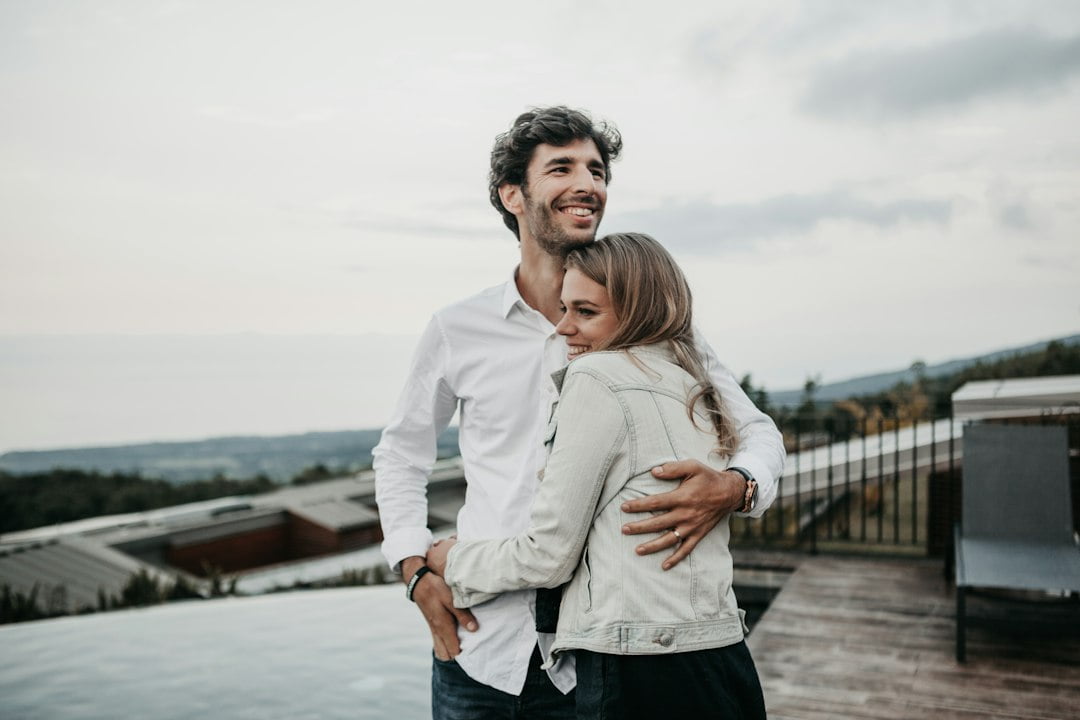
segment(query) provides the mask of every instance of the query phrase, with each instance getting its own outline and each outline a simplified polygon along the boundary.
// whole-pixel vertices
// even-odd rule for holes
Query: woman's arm
[[[557,428],[550,456],[533,502],[529,529],[513,538],[457,542],[450,548],[446,558],[445,579],[452,590],[456,607],[469,607],[506,591],[535,587],[557,587],[568,580],[577,566],[594,517],[596,506],[612,464],[623,451],[627,427],[622,405],[607,385],[584,366],[579,365],[568,372],[558,407]]]

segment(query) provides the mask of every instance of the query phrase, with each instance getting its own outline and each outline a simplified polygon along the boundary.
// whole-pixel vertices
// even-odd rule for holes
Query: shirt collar
[[[516,281],[518,267],[516,266],[513,271],[509,280],[505,285],[500,307],[503,317],[507,318],[514,307],[519,303],[526,304],[518,289]]]

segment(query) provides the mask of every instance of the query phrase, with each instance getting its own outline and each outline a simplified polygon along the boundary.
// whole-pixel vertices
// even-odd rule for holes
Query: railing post
[[[955,497],[956,493],[955,480],[955,445],[954,441],[955,429],[955,421],[953,408],[950,402],[949,419],[949,449],[948,500],[951,517],[955,508]],[[960,522],[960,518],[955,518],[956,522]],[[947,530],[952,533],[952,527]]]
[[[777,497],[776,501],[777,505],[777,516],[776,529],[777,527],[776,537],[781,541],[783,540],[784,528],[784,512],[783,489],[783,483],[784,477],[782,476],[778,480]],[[782,428],[781,432],[783,436]]]
[[[795,505],[794,512],[795,516],[794,531],[796,545],[800,544],[801,500],[801,458],[800,458],[802,446],[801,439],[801,418],[796,414],[795,421],[795,458],[796,462],[795,487]]]
[[[818,518],[816,498],[816,476],[817,470],[815,461],[816,450],[816,446],[811,449],[810,487],[810,500],[809,504],[810,510],[810,524],[811,554],[817,554],[817,534]],[[811,434],[811,444],[816,443],[817,435],[817,418],[813,417],[810,430]]]
[[[827,495],[827,539],[832,540],[833,536],[832,527],[833,529],[832,514],[834,512],[833,497],[833,445],[835,441],[834,424],[834,419],[830,418],[827,421]]]
[[[894,528],[893,545],[900,545],[900,490],[899,486],[900,478],[900,472],[899,468],[900,458],[900,417],[897,412],[894,416],[894,447],[893,496],[893,520]]]
[[[913,420],[912,433],[912,465],[911,470],[912,492],[912,515],[911,522],[912,538],[911,543],[917,546],[918,536],[917,532],[918,522],[918,416]]]
[[[844,527],[846,530],[847,539],[851,540],[851,501],[850,450],[852,429],[848,420],[845,420],[845,485],[844,508]]]
[[[861,525],[860,538],[861,542],[865,543],[867,538],[867,484],[868,480],[867,473],[867,419],[864,415],[861,424],[862,458],[861,463],[861,501],[860,505]]]
[[[884,448],[883,444],[884,428],[884,417],[879,417],[877,438],[878,442],[878,457],[877,496],[878,502],[877,525],[877,542],[882,544],[883,540],[884,504],[883,500],[884,492],[883,482],[884,470]]]

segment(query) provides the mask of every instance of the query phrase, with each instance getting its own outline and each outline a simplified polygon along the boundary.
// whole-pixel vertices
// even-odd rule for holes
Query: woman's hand
[[[456,538],[441,540],[436,540],[427,553],[426,558],[426,563],[432,572],[442,577],[445,571],[448,553],[453,546],[457,542]]]

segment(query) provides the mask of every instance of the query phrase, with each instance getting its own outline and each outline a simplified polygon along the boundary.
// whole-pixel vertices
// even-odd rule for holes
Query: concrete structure
[[[1050,415],[1067,415],[1080,413],[1080,375],[1060,376],[967,382],[952,395],[954,416],[962,421],[1043,417]]]
[[[151,511],[95,518],[0,535],[0,583],[25,596],[34,591],[40,608],[67,612],[99,607],[99,595],[117,596],[132,576],[142,570],[168,586],[180,578],[208,595],[214,582],[230,581],[239,592],[260,593],[301,584],[315,584],[339,579],[347,573],[358,573],[357,578],[378,582],[386,576],[378,545],[382,538],[374,498],[374,474],[369,471],[347,478],[281,489],[258,496],[224,498]],[[429,489],[431,527],[451,528],[464,501],[464,473],[459,459],[439,461]]]

